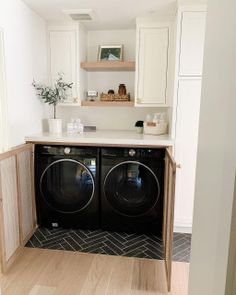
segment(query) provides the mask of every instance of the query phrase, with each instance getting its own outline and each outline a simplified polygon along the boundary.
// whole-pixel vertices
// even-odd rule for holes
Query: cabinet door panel
[[[33,180],[32,173],[33,175],[32,158],[32,153],[31,149],[18,153],[17,158],[18,167],[19,191],[19,201],[21,228],[20,226],[21,232],[21,241],[23,245],[28,241],[28,237],[32,235],[32,231],[34,231],[36,224],[35,208],[35,204],[33,184]]]
[[[73,98],[77,97],[77,93],[76,89],[77,85],[76,60],[76,33],[73,31],[50,31],[49,34],[50,59],[51,77],[51,81],[53,84],[58,77],[58,73],[62,72],[65,74],[64,79],[67,83],[73,82],[73,87],[71,91],[68,91],[68,101],[73,101]]]
[[[169,38],[169,27],[161,27],[159,28],[141,28],[139,36],[139,50],[138,63],[137,96],[137,102],[141,104],[154,104],[152,105],[165,104],[166,102],[167,80],[168,60]]]
[[[171,289],[172,269],[172,255],[173,243],[174,221],[174,215],[175,193],[176,167],[175,159],[173,159],[171,150],[168,148],[166,149],[165,166],[165,184],[164,203],[163,226],[163,237],[164,255],[166,274],[168,291],[172,290]]]
[[[179,76],[201,76],[202,74],[203,55],[204,49],[205,30],[206,12],[199,12],[183,12],[182,15],[181,39],[180,50],[180,59]]]
[[[9,261],[11,257],[20,245],[20,237],[19,228],[20,224],[19,221],[18,200],[17,181],[16,164],[16,160],[14,156],[8,158],[1,161],[0,164],[1,193],[1,218],[2,224],[4,228],[2,232],[2,241],[4,244],[3,251],[2,255],[4,256],[4,260]]]
[[[33,194],[34,188],[32,180],[33,170],[32,163],[32,144],[27,144],[0,155],[0,213],[1,255],[1,267],[3,272],[7,271],[15,260],[20,254],[24,245],[33,233],[35,226],[35,219],[34,196]]]
[[[201,89],[201,79],[195,80],[183,80],[179,81],[178,92],[178,100],[177,115],[176,128],[175,151],[175,160],[181,165],[181,169],[178,169],[176,177],[176,199],[175,226],[182,226],[191,229],[192,223],[193,205],[194,201],[195,181],[198,134],[199,120]]]

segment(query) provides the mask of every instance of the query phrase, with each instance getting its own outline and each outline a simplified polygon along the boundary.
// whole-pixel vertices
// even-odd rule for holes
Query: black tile
[[[163,259],[163,248],[162,241],[160,236],[131,233],[111,232],[99,230],[77,230],[53,229],[39,228],[27,244],[26,247],[31,247],[49,249],[75,251],[115,255],[153,259]],[[190,255],[191,235],[178,233],[174,234],[173,249],[173,260],[178,261],[189,261]]]
[[[117,246],[111,241],[107,240],[105,243],[105,245],[109,247],[116,253],[118,254],[116,255],[121,255],[125,252]]]

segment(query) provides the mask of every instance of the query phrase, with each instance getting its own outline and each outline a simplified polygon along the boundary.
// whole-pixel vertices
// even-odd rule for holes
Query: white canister
[[[62,133],[62,119],[48,119],[49,127],[49,133],[55,134],[59,134]]]

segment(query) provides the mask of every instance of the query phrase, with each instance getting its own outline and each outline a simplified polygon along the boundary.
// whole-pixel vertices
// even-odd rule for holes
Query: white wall
[[[22,1],[17,0],[0,1],[0,26],[4,32],[5,53],[8,106],[9,130],[9,138],[10,146],[15,146],[24,142],[24,136],[32,133],[41,131],[41,127],[43,114],[43,106],[36,97],[34,89],[31,85],[33,78],[39,82],[44,82],[47,78],[47,62],[46,39],[46,26],[45,21],[28,8]]]
[[[203,78],[202,96],[200,116],[198,156],[197,163],[196,186],[195,194],[196,198],[194,211],[192,257],[191,257],[189,295],[225,295],[225,290],[230,234],[230,228],[233,202],[236,161],[236,135],[235,131],[236,123],[236,101],[235,97],[236,91],[236,37],[235,33],[236,23],[236,0],[208,0],[208,13]]]
[[[107,130],[107,129],[114,130],[135,130],[134,125],[136,121],[141,120],[145,120],[146,114],[153,114],[156,112],[164,112],[168,110],[164,108],[159,109],[157,108],[151,108],[117,107],[68,107],[62,106],[64,107],[58,107],[58,117],[63,119],[63,127],[65,130],[66,123],[70,121],[71,118],[80,118],[84,124],[89,125],[95,125],[98,129]]]
[[[98,51],[99,45],[124,45],[124,61],[135,61],[136,45],[136,30],[108,30],[106,31],[88,31],[88,41],[87,45],[88,53],[87,51],[88,61],[97,61],[98,55]],[[125,84],[128,92],[130,92],[132,100],[134,97],[134,88],[135,72],[88,72],[88,81],[87,88],[96,90],[100,93],[102,92],[107,93],[109,89],[113,89],[117,93],[119,84]]]

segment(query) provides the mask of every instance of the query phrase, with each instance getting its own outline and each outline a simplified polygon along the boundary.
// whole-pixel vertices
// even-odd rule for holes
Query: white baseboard
[[[177,233],[185,233],[192,234],[192,227],[180,226],[174,226],[174,232]]]
[[[192,222],[188,220],[175,220],[174,225],[174,232],[181,233],[190,233],[191,235],[192,231]]]

